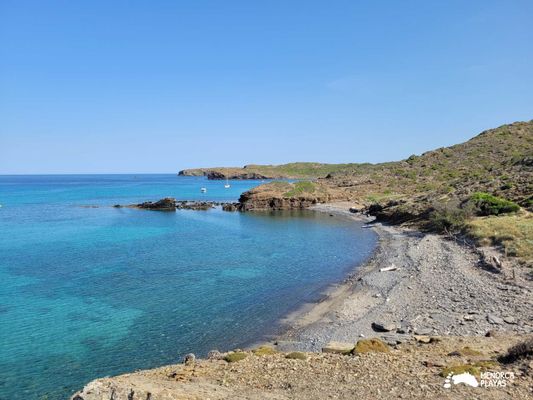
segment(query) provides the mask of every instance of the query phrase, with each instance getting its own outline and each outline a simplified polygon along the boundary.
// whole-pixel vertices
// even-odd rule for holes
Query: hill
[[[328,174],[349,168],[357,164],[329,164],[310,162],[297,162],[280,165],[257,165],[253,164],[242,167],[220,167],[206,168],[188,169],[180,171],[177,175],[184,176],[207,176],[208,179],[291,179],[313,179],[327,176]]]
[[[240,209],[245,210],[297,208],[306,208],[314,204],[333,201],[350,201],[356,210],[374,216],[379,220],[397,224],[416,224],[418,228],[454,234],[464,234],[478,243],[498,246],[507,254],[518,256],[531,264],[533,256],[531,212],[533,208],[533,121],[513,123],[482,132],[467,142],[411,156],[401,161],[376,164],[356,164],[330,165],[328,175],[311,181],[280,185],[273,183],[261,185],[242,195],[240,199]]]

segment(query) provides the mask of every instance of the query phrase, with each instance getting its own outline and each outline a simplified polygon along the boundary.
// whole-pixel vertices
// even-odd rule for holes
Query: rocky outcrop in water
[[[220,204],[220,203],[215,202],[203,201],[178,201],[176,205],[177,210],[178,209],[191,210],[203,210],[203,211],[211,209]]]
[[[125,206],[131,208],[137,208],[158,211],[175,211],[176,209],[181,210],[191,210],[204,211],[220,206],[233,205],[236,203],[225,203],[209,201],[193,201],[183,200],[177,201],[173,198],[165,198],[155,202],[149,201],[134,205]],[[122,208],[120,204],[112,206],[116,208]]]
[[[138,208],[145,209],[160,211],[175,211],[176,207],[176,199],[168,197],[155,202],[150,201],[141,203],[137,205]]]

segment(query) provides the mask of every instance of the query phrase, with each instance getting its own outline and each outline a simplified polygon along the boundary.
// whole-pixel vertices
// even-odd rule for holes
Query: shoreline
[[[344,280],[328,287],[319,301],[304,304],[281,320],[282,330],[278,336],[267,342],[280,351],[320,351],[327,343],[332,341],[353,343],[364,337],[379,337],[391,345],[399,344],[410,339],[414,335],[483,336],[490,330],[519,333],[530,333],[533,329],[531,325],[531,291],[508,280],[505,276],[486,271],[478,267],[479,254],[472,250],[436,234],[427,234],[401,227],[389,226],[376,222],[372,227],[378,236],[377,246],[367,261],[353,269]],[[357,214],[349,213],[349,203],[331,203],[311,207],[315,211],[339,215],[358,221],[371,222],[370,218]],[[396,266],[396,271],[379,272],[380,268]],[[376,323],[386,326],[387,330],[379,331],[372,326]]]
[[[283,330],[275,340],[256,342],[256,346],[272,343],[276,352],[256,353],[249,345],[245,351],[237,350],[244,358],[237,363],[225,361],[225,353],[215,351],[205,359],[164,366],[91,381],[70,398],[74,400],[106,400],[112,398],[168,398],[213,398],[280,399],[343,398],[349,393],[358,398],[379,398],[385,393],[398,394],[400,398],[463,398],[472,394],[469,387],[455,387],[453,393],[442,387],[442,368],[457,361],[454,354],[459,349],[475,348],[477,355],[460,358],[466,360],[485,360],[489,355],[501,354],[518,341],[530,337],[532,330],[532,301],[530,285],[520,286],[502,274],[494,274],[476,266],[479,256],[475,251],[440,236],[377,223],[372,225],[379,237],[373,256],[357,267],[341,282],[330,286],[320,301],[305,304],[283,319]],[[332,341],[352,346],[363,337],[378,337],[390,346],[390,353],[372,353],[350,356],[323,352],[322,348]],[[341,214],[360,222],[363,216],[350,213],[345,203],[314,206],[315,211]],[[525,376],[501,395],[522,398],[528,391],[530,379]],[[378,321],[386,327],[387,332],[375,332],[372,324]],[[304,361],[287,359],[293,351],[300,351]],[[499,391],[487,392],[488,398],[502,399]],[[398,269],[391,271],[379,271],[394,264]],[[405,385],[406,378],[414,385]]]

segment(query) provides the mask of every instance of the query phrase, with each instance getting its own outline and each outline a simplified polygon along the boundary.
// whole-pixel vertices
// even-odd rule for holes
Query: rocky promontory
[[[303,209],[319,203],[324,203],[343,200],[347,197],[340,191],[319,183],[305,181],[292,183],[284,182],[273,182],[261,185],[246,192],[240,196],[238,209],[241,211],[264,210],[276,210]]]
[[[252,164],[241,167],[223,167],[201,168],[187,169],[179,171],[178,176],[205,176],[209,179],[216,180],[224,179],[241,180],[294,179],[314,179],[324,177],[336,171],[351,167],[356,164],[328,164],[312,162],[296,162],[292,163],[279,165],[262,165]]]

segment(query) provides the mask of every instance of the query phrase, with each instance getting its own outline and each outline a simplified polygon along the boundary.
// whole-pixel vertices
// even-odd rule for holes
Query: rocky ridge
[[[189,356],[183,363],[94,381],[73,396],[70,400],[149,400],[206,399],[289,400],[314,400],[330,398],[347,399],[455,399],[476,398],[491,399],[528,398],[533,380],[528,359],[510,364],[498,362],[498,356],[522,338],[502,336],[478,339],[450,337],[434,337],[427,343],[414,340],[393,347],[366,345],[370,341],[362,340],[348,346],[350,352],[346,355],[335,352],[310,353],[278,352],[270,348],[258,348],[253,351],[222,353],[212,351],[208,360],[196,360]],[[459,371],[467,366],[480,380],[480,373],[486,371],[513,373],[513,379],[503,387],[472,387],[462,384],[444,387],[448,371]]]

